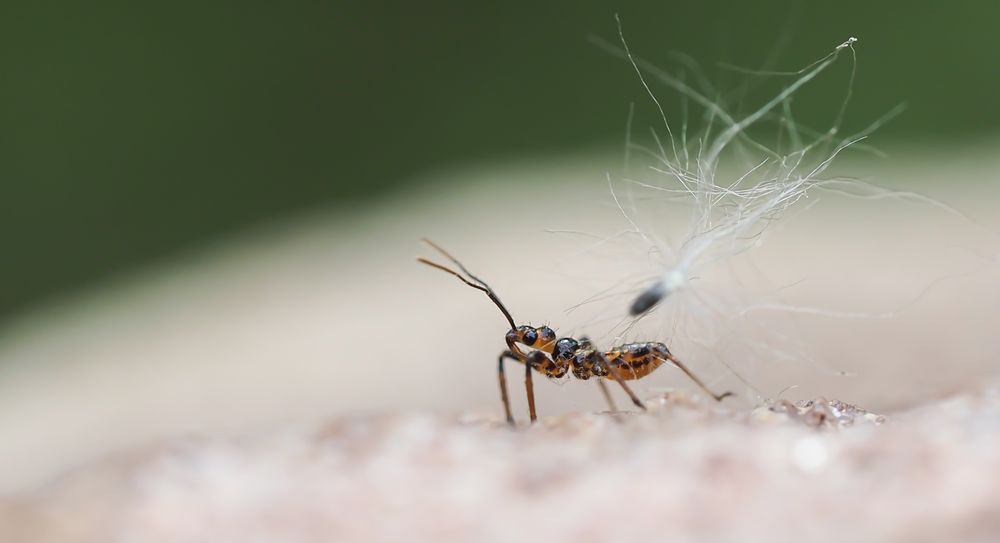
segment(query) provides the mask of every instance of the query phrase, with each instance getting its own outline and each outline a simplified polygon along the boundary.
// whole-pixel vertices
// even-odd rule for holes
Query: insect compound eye
[[[537,332],[533,329],[528,328],[524,330],[522,334],[522,338],[521,342],[529,346],[533,345],[536,343],[538,336]]]
[[[575,354],[579,347],[579,345],[577,341],[571,338],[562,338],[556,344],[554,350],[554,358],[564,360],[573,359]]]

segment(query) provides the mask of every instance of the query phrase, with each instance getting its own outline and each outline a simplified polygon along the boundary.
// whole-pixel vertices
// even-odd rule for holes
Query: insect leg
[[[504,367],[504,360],[508,359],[520,361],[513,352],[508,350],[501,353],[498,359],[498,380],[501,397],[505,412],[507,423],[513,426],[515,422],[512,415],[511,410]]]
[[[599,378],[596,381],[599,387],[601,392],[609,406],[610,410],[617,413],[618,409],[612,397],[608,388],[603,379]]]
[[[730,391],[725,392],[719,396],[713,392],[681,362],[678,359],[671,355],[667,355],[665,358],[680,369],[704,391],[717,401],[720,401],[728,396],[732,396],[735,394]]]
[[[630,398],[634,405],[645,411],[646,407],[644,404],[634,393],[617,372],[617,368],[612,366],[605,356],[601,355],[601,362],[608,371],[609,375],[618,383]]]
[[[609,407],[611,412],[617,412],[618,409],[614,401],[606,384],[603,379],[598,378],[597,383],[604,398]],[[588,336],[584,335],[579,338],[578,342],[581,349],[592,349],[592,342]]]
[[[525,367],[525,384],[529,410],[530,422],[535,423],[537,419],[534,392],[533,388],[532,371],[537,365],[547,358],[545,353],[541,351],[533,351],[526,356]]]

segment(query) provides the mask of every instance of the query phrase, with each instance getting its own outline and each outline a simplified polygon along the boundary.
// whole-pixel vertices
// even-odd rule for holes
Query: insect
[[[421,240],[454,264],[461,272],[422,257],[416,258],[419,262],[453,275],[469,286],[485,293],[504,315],[511,327],[504,337],[508,348],[499,355],[497,368],[499,388],[507,422],[511,425],[515,423],[511,410],[504,366],[505,359],[525,364],[525,384],[531,423],[537,420],[532,377],[532,370],[554,379],[559,379],[571,374],[578,379],[585,380],[595,377],[603,395],[613,412],[617,410],[604,380],[613,380],[622,388],[636,406],[645,411],[645,406],[625,382],[644,377],[663,364],[668,362],[682,371],[703,390],[718,402],[734,393],[715,394],[660,342],[628,343],[607,351],[598,351],[585,336],[578,339],[569,337],[557,338],[555,332],[548,326],[517,325],[507,309],[490,286],[471,273],[456,259],[431,240]]]

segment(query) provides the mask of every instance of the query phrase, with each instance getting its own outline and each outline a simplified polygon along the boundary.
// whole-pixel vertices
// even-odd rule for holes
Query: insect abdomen
[[[623,345],[605,353],[610,366],[615,369],[620,377],[624,380],[634,380],[644,377],[663,364],[665,358],[664,354],[669,353],[664,345],[657,343],[634,343]],[[608,376],[609,380],[613,378]]]

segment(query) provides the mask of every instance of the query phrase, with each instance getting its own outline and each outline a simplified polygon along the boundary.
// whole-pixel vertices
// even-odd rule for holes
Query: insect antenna
[[[460,269],[463,273],[474,281],[492,292],[492,289],[483,281],[470,272],[464,265],[444,249],[432,241],[426,238],[422,238],[421,241],[436,250],[448,259]]]
[[[512,330],[517,327],[510,313],[489,285],[468,271],[462,264],[443,249],[429,240],[423,238],[423,241],[450,260],[463,272],[473,281],[471,281],[458,272],[444,265],[432,261],[422,257],[418,257],[417,260],[422,263],[450,274],[458,278],[464,283],[469,286],[485,293],[501,311],[508,321]]]

